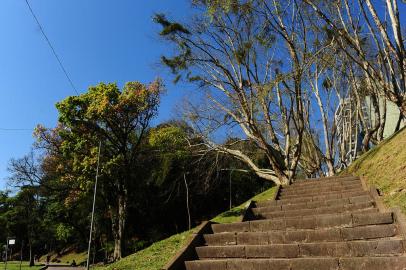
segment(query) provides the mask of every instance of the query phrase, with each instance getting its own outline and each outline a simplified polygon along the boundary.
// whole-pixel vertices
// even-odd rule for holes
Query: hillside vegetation
[[[119,261],[105,267],[97,267],[97,270],[131,270],[135,269],[140,270],[161,270],[166,264],[185,244],[191,235],[196,229],[195,227],[194,229],[178,234],[172,236],[168,238],[153,244],[149,247],[136,253],[126,257]],[[246,202],[228,211],[222,213],[211,220],[218,223],[229,223],[238,221],[244,211],[245,207],[250,200],[263,201],[272,198],[277,188],[273,187],[255,196]]]
[[[348,168],[342,174],[353,174],[359,176],[365,176],[367,181],[370,186],[376,186],[379,190],[385,204],[389,207],[400,207],[404,214],[406,211],[406,128],[404,128],[368,152],[363,155],[358,159]]]

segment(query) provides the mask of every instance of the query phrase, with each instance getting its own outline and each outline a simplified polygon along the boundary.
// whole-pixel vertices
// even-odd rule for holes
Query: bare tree
[[[176,47],[177,53],[169,57],[163,57],[162,61],[177,75],[176,80],[182,75],[184,79],[197,83],[208,103],[190,106],[192,110],[191,117],[196,127],[207,134],[205,141],[210,148],[231,155],[247,164],[259,176],[279,184],[289,184],[294,177],[300,160],[302,139],[305,128],[304,103],[305,97],[304,78],[306,69],[318,56],[319,51],[314,51],[310,54],[307,38],[310,34],[302,14],[302,8],[298,1],[252,1],[241,4],[233,3],[229,6],[213,1],[211,6],[208,1],[196,1],[195,6],[200,11],[209,11],[209,16],[205,15],[195,19],[188,25],[170,21],[163,15],[157,15],[155,19],[163,28],[161,35]],[[269,162],[269,168],[261,168],[248,153],[234,149],[231,145],[217,144],[210,140],[210,133],[224,127],[240,135],[241,140],[251,140],[265,154]]]
[[[310,0],[304,0],[315,12],[316,14],[326,22],[330,30],[334,33],[343,52],[356,64],[361,68],[364,74],[366,86],[370,89],[381,92],[389,100],[395,103],[398,107],[404,119],[406,116],[406,59],[405,61],[406,54],[401,29],[397,0],[385,0],[385,11],[380,16],[377,12],[379,1],[373,3],[369,0],[363,0],[352,1],[344,0],[332,2],[321,2]],[[364,46],[365,41],[369,42],[370,47]],[[372,55],[367,51],[371,49],[374,53]],[[365,25],[366,29],[361,26]]]

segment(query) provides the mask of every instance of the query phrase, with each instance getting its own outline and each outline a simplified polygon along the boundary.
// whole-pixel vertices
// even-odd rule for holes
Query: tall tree
[[[37,129],[38,144],[47,151],[49,161],[60,175],[60,181],[70,184],[72,188],[69,200],[77,201],[81,193],[89,192],[93,183],[97,159],[98,146],[100,141],[102,146],[100,172],[101,188],[108,203],[109,213],[114,241],[114,260],[121,259],[126,223],[129,190],[136,190],[142,180],[138,174],[142,167],[139,161],[146,133],[153,118],[156,114],[163,88],[161,81],[157,80],[149,85],[133,82],[127,83],[121,91],[116,84],[101,84],[89,88],[88,92],[78,96],[71,96],[60,102],[56,106],[59,112],[59,127],[49,130],[42,128]]]
[[[160,34],[177,49],[176,55],[162,57],[162,62],[176,74],[176,81],[182,78],[198,84],[207,100],[202,106],[192,105],[192,111],[189,115],[197,128],[201,131],[209,131],[218,130],[221,126],[231,130],[238,126],[239,139],[253,141],[267,157],[269,164],[268,168],[262,168],[254,162],[249,153],[233,149],[231,145],[219,145],[210,140],[210,134],[206,134],[206,142],[208,146],[220,152],[226,153],[242,161],[249,166],[251,170],[261,177],[279,184],[289,184],[295,175],[299,161],[304,128],[304,72],[309,64],[318,56],[316,51],[313,56],[309,54],[306,38],[308,34],[301,9],[297,1],[278,2],[277,1],[193,1],[199,16],[193,17],[193,23],[183,24],[172,21],[161,14],[156,15],[155,19],[163,28]]]

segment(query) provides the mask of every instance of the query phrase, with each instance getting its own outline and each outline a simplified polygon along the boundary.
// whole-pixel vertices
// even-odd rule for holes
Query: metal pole
[[[5,265],[4,269],[7,270],[7,266],[8,252],[8,245],[9,237],[7,237],[6,242],[7,240],[6,246],[5,261]]]
[[[95,181],[94,189],[92,210],[91,219],[91,223],[89,237],[88,249],[87,260],[87,264],[86,269],[89,270],[90,262],[90,256],[92,237],[94,221],[95,203],[96,199],[97,187],[98,181],[98,177],[100,158],[101,142],[100,140],[99,145],[98,154],[97,165]]]

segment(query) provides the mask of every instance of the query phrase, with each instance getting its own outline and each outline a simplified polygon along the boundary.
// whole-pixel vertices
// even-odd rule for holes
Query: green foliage
[[[150,130],[149,137],[149,143],[152,148],[160,152],[157,158],[158,158],[160,166],[154,168],[152,177],[155,179],[155,183],[161,185],[174,169],[179,171],[177,172],[185,172],[185,169],[187,161],[190,157],[190,153],[187,149],[186,133],[181,127],[172,125],[163,126],[159,126]]]
[[[154,22],[155,22],[162,25],[163,29],[160,34],[160,35],[165,36],[171,34],[179,33],[190,34],[189,30],[187,30],[184,26],[179,23],[175,22],[170,22],[166,17],[164,14],[155,14],[154,18]]]
[[[237,13],[242,10],[248,11],[250,9],[251,5],[251,1],[247,1],[231,0],[207,0],[209,1],[203,0],[205,1],[199,0],[193,0],[194,4],[198,4],[207,6],[208,14],[213,17],[215,13],[218,12],[233,13]]]
[[[59,240],[66,242],[72,235],[73,229],[71,226],[67,226],[66,224],[61,224],[61,223],[57,225],[56,230],[56,238]]]
[[[184,131],[180,128],[175,126],[166,126],[168,127],[156,128],[152,129],[150,132],[149,140],[149,144],[154,147],[170,149],[177,148],[184,146],[186,141],[186,135]]]
[[[117,180],[117,174],[123,174],[127,170],[123,165],[128,166],[128,152],[134,152],[138,148],[150,121],[156,114],[162,87],[159,79],[147,87],[139,82],[128,82],[121,91],[115,83],[106,84],[102,83],[89,89],[89,91],[79,96],[69,97],[55,105],[59,112],[59,122],[65,128],[56,130],[56,135],[60,139],[60,149],[54,149],[55,153],[62,153],[59,158],[61,163],[57,165],[60,170],[62,181],[68,182],[79,190],[88,191],[92,186],[97,161],[98,147],[98,142],[103,140],[103,148],[109,150],[102,152],[103,165],[101,169],[103,177]],[[69,199],[77,198],[80,193],[74,192]],[[39,140],[47,136],[38,135]],[[38,131],[42,134],[47,131]]]

